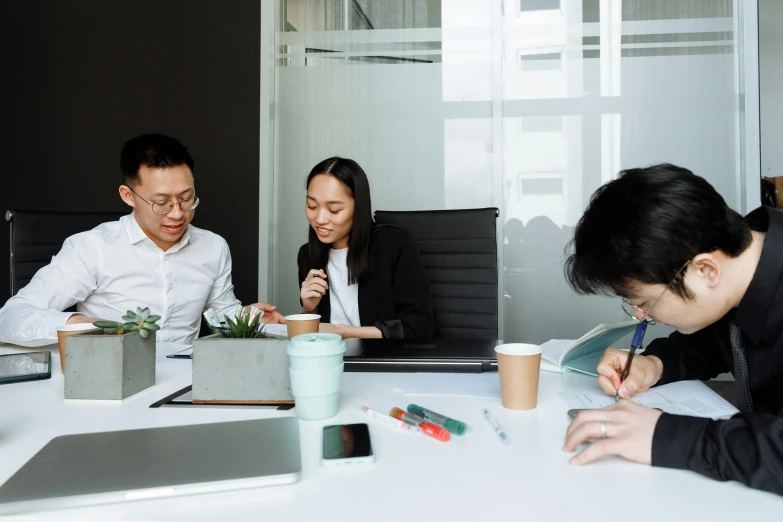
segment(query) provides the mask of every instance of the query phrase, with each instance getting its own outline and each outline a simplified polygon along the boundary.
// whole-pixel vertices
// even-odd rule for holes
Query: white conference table
[[[754,520],[780,520],[783,498],[732,483],[715,482],[691,472],[652,468],[611,457],[581,468],[569,466],[569,455],[561,450],[568,421],[567,404],[559,393],[594,385],[592,378],[577,374],[541,374],[538,408],[528,412],[504,411],[498,399],[445,396],[409,396],[390,389],[403,375],[387,373],[345,373],[338,416],[322,422],[300,421],[302,476],[297,484],[212,494],[139,501],[21,515],[19,520],[176,520],[373,521],[498,520],[607,522],[621,518],[634,521],[689,520],[732,521],[748,519],[752,508]],[[175,359],[157,366],[157,385],[123,401],[65,401],[57,346],[52,349],[52,379],[0,386],[0,483],[4,482],[52,438],[64,434],[227,421],[294,415],[294,410],[286,411],[255,407],[174,406],[154,408],[148,406],[190,384],[191,361]],[[366,417],[358,411],[363,404],[383,412],[394,406],[404,407],[412,401],[462,420],[470,426],[468,434],[444,444],[419,434],[402,434]],[[325,424],[368,422],[377,462],[366,469],[333,470],[319,467],[320,431]],[[511,438],[511,445],[502,445],[480,413],[487,406]],[[31,350],[0,345],[0,354]]]

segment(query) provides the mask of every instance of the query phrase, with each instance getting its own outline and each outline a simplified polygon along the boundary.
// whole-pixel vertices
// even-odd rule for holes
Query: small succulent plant
[[[227,326],[210,326],[214,334],[218,333],[227,338],[261,338],[270,337],[264,331],[265,324],[260,324],[260,319],[263,314],[256,314],[251,320],[251,314],[245,313],[237,313],[233,321],[229,316],[225,316],[225,321]]]
[[[155,331],[160,330],[160,326],[155,323],[162,317],[157,315],[151,315],[149,307],[141,308],[137,306],[136,313],[130,310],[121,318],[126,322],[122,323],[111,321],[97,321],[93,323],[94,326],[105,329],[117,329],[117,334],[121,335],[128,332],[138,331],[141,338],[147,338],[150,331]]]

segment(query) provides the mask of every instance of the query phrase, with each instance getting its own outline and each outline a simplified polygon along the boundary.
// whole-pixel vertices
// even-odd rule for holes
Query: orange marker
[[[396,407],[395,407],[390,410],[390,416],[405,422],[419,427],[422,432],[431,437],[441,441],[446,441],[450,440],[450,433],[443,428],[434,424],[427,422],[422,418],[404,411]]]

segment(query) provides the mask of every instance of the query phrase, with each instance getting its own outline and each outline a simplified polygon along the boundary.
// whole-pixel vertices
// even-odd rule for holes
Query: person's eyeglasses
[[[653,303],[647,311],[642,308],[633,304],[627,298],[622,298],[621,305],[624,313],[638,322],[641,322],[647,320],[649,325],[653,325],[657,323],[650,315],[657,304],[666,292],[689,265],[692,260],[689,260],[678,270],[673,278]],[[643,316],[640,320],[635,312],[636,311],[640,312]]]
[[[164,215],[168,213],[173,209],[175,205],[179,205],[182,212],[194,210],[199,205],[200,199],[197,197],[192,196],[179,200],[181,201],[176,202],[169,200],[162,202],[150,202],[146,200],[137,193],[129,185],[128,188],[142,200],[150,206],[153,213],[160,215]]]

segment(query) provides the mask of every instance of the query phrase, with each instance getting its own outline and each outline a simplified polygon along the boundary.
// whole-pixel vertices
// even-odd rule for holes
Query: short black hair
[[[195,172],[194,162],[186,147],[176,139],[160,134],[145,134],[131,139],[125,143],[121,151],[120,164],[124,185],[135,186],[139,181],[139,169],[143,166],[156,169],[176,167],[184,164],[190,168],[191,172]]]
[[[714,188],[704,179],[684,168],[669,164],[660,164],[622,171],[616,179],[605,184],[596,191],[578,224],[568,249],[572,251],[565,262],[565,276],[570,286],[580,294],[615,294],[625,297],[633,297],[633,283],[668,285],[674,279],[670,289],[683,299],[693,297],[685,285],[680,269],[697,254],[719,250],[732,257],[736,257],[746,250],[751,242],[750,226],[742,216],[730,208]]]
[[[369,243],[374,223],[373,218],[369,183],[365,172],[355,160],[335,156],[324,160],[315,166],[307,177],[306,188],[315,176],[325,174],[335,177],[346,187],[348,193],[354,200],[354,214],[349,238],[347,262],[348,276],[348,284],[357,284],[363,281],[370,269],[369,256]],[[321,242],[311,226],[308,238],[308,254],[311,265],[317,267],[326,267],[332,245]]]

